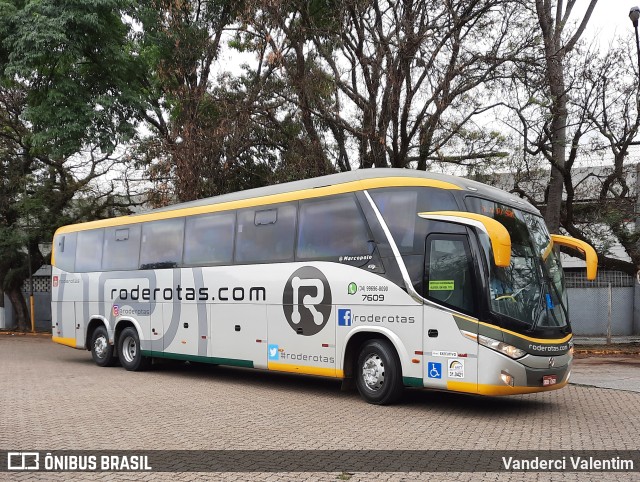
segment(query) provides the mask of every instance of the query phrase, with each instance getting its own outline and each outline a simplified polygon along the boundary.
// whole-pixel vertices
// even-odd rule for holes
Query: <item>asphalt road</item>
[[[571,378],[571,383],[576,385],[596,387],[617,390],[625,390],[640,393],[640,356],[618,356],[614,357],[606,356],[595,356],[575,360],[574,366]]]
[[[161,365],[146,373],[132,373],[118,367],[101,369],[93,364],[89,353],[54,344],[48,338],[0,335],[0,450],[215,450],[219,449],[324,450],[514,450],[638,450],[640,443],[640,364],[637,359],[578,359],[573,372],[574,384],[557,391],[502,398],[488,398],[408,389],[401,404],[385,408],[365,404],[355,392],[343,392],[336,380],[223,367],[200,368],[187,365]],[[368,472],[347,473],[325,472],[256,473],[252,472],[204,473],[0,473],[0,480],[103,480],[107,481],[160,480],[349,480],[637,480],[639,473],[541,473],[499,472],[481,473],[459,472],[422,473]]]

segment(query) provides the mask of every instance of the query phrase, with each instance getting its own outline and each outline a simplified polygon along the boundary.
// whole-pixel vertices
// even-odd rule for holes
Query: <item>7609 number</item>
[[[363,301],[374,302],[383,302],[385,298],[386,297],[382,294],[363,294]]]

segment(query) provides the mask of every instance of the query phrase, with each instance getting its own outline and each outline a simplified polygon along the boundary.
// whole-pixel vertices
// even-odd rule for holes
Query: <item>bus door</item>
[[[477,342],[464,335],[461,330],[477,335],[478,325],[475,315],[477,307],[477,290],[476,271],[471,253],[467,228],[459,226],[451,225],[451,229],[439,229],[440,233],[431,234],[426,238],[425,251],[424,289],[426,300],[424,318],[424,385],[428,387],[469,392],[475,392],[477,388],[477,365],[478,347]],[[444,311],[441,307],[450,309]]]

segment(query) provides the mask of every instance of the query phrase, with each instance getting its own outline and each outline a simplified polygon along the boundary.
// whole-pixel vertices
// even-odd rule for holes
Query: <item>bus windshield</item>
[[[554,251],[549,233],[543,219],[539,216],[492,201],[468,196],[467,201],[470,211],[491,217],[502,223],[507,229],[511,237],[512,249],[510,266],[503,268],[497,267],[490,258],[490,299],[492,311],[515,319],[533,327],[547,328],[552,327],[565,327],[567,323],[567,299],[563,273],[558,254]]]

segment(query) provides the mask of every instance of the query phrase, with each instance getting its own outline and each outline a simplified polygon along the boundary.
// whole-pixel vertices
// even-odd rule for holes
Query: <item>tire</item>
[[[362,346],[357,360],[355,370],[356,386],[362,398],[369,403],[379,405],[391,404],[399,400],[403,392],[402,372],[400,361],[394,347],[387,340],[375,339],[367,342]]]
[[[121,333],[118,339],[118,355],[122,366],[129,371],[142,371],[147,369],[151,364],[151,358],[142,355],[141,347],[139,337],[136,329],[132,327],[126,327]]]
[[[113,366],[117,360],[114,356],[114,347],[109,342],[108,334],[106,328],[103,326],[99,326],[94,331],[92,335],[90,345],[92,357],[95,363],[99,366],[104,367]]]

